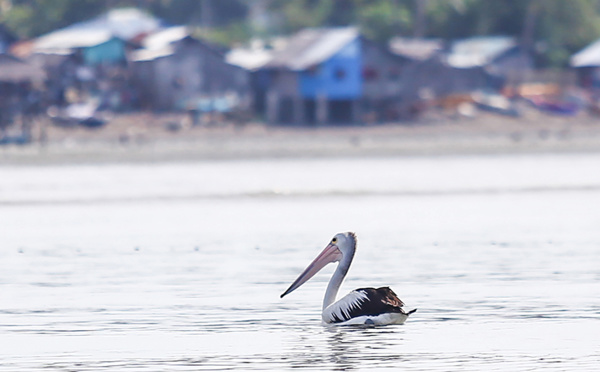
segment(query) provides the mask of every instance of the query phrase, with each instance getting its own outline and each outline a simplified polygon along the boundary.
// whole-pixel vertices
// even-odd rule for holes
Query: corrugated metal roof
[[[161,48],[147,49],[141,49],[133,51],[130,58],[132,61],[137,62],[151,61],[160,58],[172,55],[175,53],[175,49],[172,45],[168,45]]]
[[[283,49],[275,52],[269,62],[265,64],[264,68],[283,68],[297,71],[304,70],[321,63],[331,57],[337,52],[352,41],[359,37],[358,29],[354,27],[345,27],[341,28],[310,28],[302,30],[288,39],[287,44]]]
[[[158,49],[163,48],[168,45],[174,42],[182,40],[191,35],[186,26],[175,26],[160,30],[149,35],[143,39],[142,44],[146,49]]]
[[[405,38],[401,37],[395,37],[389,41],[389,49],[395,54],[415,60],[425,60],[437,53],[443,51],[443,41],[439,39]]]
[[[125,40],[129,40],[141,34],[153,32],[159,29],[163,26],[163,22],[159,19],[151,15],[136,8],[122,8],[110,10],[102,15],[87,21],[77,23],[65,28],[68,29],[91,30],[101,30],[108,31],[114,36]]]
[[[271,60],[273,52],[270,50],[264,49],[240,48],[232,49],[232,50],[226,54],[226,62],[230,64],[238,66],[248,70],[253,71],[259,69]]]
[[[92,47],[109,41],[113,36],[110,31],[104,30],[91,30],[63,29],[43,36],[37,39],[34,44],[34,51],[39,52],[43,52],[51,50],[62,51],[67,51],[78,48]]]
[[[461,68],[483,66],[490,63],[496,58],[513,47],[518,46],[513,37],[499,36],[490,36],[488,37],[476,37],[455,41],[452,45],[447,61],[450,66]]]
[[[138,35],[155,31],[161,27],[161,21],[135,8],[125,8],[123,9],[114,9],[96,18],[84,22],[80,22],[59,30],[43,35],[36,40],[34,47],[34,52],[63,51],[67,51],[77,48],[92,47],[103,43],[115,37],[127,40],[131,39]]]
[[[571,56],[570,61],[570,65],[573,67],[595,67],[600,66],[600,40],[597,40],[580,51]]]
[[[136,62],[149,61],[175,54],[175,48],[173,43],[180,41],[190,36],[190,34],[185,26],[174,26],[156,32],[146,37],[142,42],[144,48],[136,50],[131,53],[131,60]]]

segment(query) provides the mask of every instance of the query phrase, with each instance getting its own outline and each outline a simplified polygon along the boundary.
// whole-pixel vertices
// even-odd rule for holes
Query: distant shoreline
[[[312,128],[306,127],[267,126],[257,123],[251,123],[239,128],[232,124],[192,127],[185,124],[185,115],[162,115],[132,114],[117,116],[104,128],[94,130],[78,128],[70,129],[46,126],[46,144],[8,145],[0,146],[0,165],[135,163],[273,158],[319,157],[411,156],[444,155],[600,152],[600,119],[582,114],[577,117],[557,117],[540,114],[530,117],[515,119],[483,113],[475,118],[454,119],[442,117],[428,118],[415,123]],[[38,124],[33,131],[34,139],[38,136],[44,123]],[[178,124],[177,130],[166,128],[174,123]]]

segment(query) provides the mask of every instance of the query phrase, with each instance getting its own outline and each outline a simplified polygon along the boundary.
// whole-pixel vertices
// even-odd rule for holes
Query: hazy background
[[[415,36],[450,40],[482,35],[502,35],[518,37],[536,51],[538,67],[566,67],[570,55],[600,37],[600,2],[596,0],[506,0],[500,1],[478,0],[375,0],[371,1],[357,0],[258,0],[254,1],[236,0],[205,1],[187,0],[58,0],[50,2],[42,0],[2,0],[0,8],[0,21],[22,38],[32,38],[65,26],[97,16],[115,7],[130,6],[138,7],[173,24],[187,24],[196,27],[199,35],[212,41],[229,46],[256,38],[262,38],[289,34],[306,27],[358,25],[365,36],[382,43],[394,36]]]

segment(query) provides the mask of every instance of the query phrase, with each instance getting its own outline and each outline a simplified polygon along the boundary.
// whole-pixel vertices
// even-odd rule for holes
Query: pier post
[[[324,94],[318,94],[316,98],[316,117],[318,125],[324,125],[328,123],[329,119],[329,110],[327,96]]]
[[[297,125],[305,125],[304,105],[304,101],[303,97],[299,96],[295,96],[293,100],[294,108],[294,123]]]
[[[279,104],[279,96],[277,92],[271,90],[267,92],[266,107],[266,112],[267,120],[268,124],[276,124],[278,120]]]

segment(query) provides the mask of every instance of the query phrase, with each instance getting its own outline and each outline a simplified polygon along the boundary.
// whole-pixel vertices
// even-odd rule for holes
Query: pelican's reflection
[[[327,340],[331,357],[331,361],[335,366],[334,370],[350,370],[365,367],[364,363],[368,363],[370,367],[388,363],[392,360],[400,359],[402,357],[393,348],[403,340],[401,331],[395,326],[386,327],[366,326],[342,326],[340,327],[326,327]]]
[[[327,340],[330,351],[331,358],[331,363],[335,366],[334,370],[344,370],[344,371],[356,369],[361,364],[355,359],[357,354],[359,356],[359,344],[354,344],[351,342],[352,338],[347,333],[356,327],[326,327]]]
[[[294,339],[291,353],[285,358],[285,362],[293,368],[314,367],[330,370],[349,370],[396,366],[396,363],[406,358],[400,352],[404,339],[404,331],[401,326],[314,326],[312,321],[295,334],[300,336]]]

